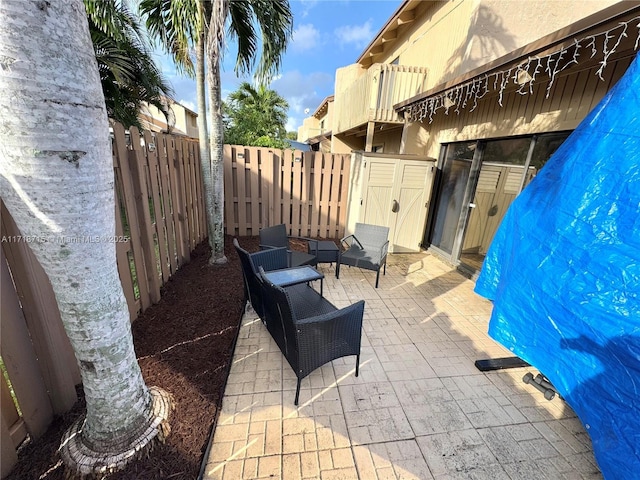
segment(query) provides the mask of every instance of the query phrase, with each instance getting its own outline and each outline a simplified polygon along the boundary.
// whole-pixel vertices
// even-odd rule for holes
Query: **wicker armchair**
[[[318,241],[304,237],[288,236],[285,224],[280,224],[270,227],[263,228],[259,231],[260,243],[261,249],[268,249],[285,247],[289,255],[288,267],[293,267],[305,265],[315,266],[317,262],[316,254]],[[289,240],[291,238],[307,241],[309,253],[292,250],[290,249]]]
[[[237,240],[234,237],[233,244],[241,261],[244,283],[245,297],[250,303],[256,313],[264,321],[265,318],[264,313],[262,295],[262,283],[259,276],[258,267],[263,267],[265,271],[287,268],[288,255],[286,248],[280,248],[265,250],[251,254],[241,248]]]
[[[296,285],[283,289],[271,283],[264,275],[265,271],[259,266],[260,275],[264,289],[264,303],[267,327],[285,357],[298,378],[294,404],[298,406],[301,380],[313,371],[326,363],[343,356],[356,355],[356,365],[355,376],[359,375],[359,364],[363,315],[365,302],[361,301],[344,308],[338,309],[307,284]]]
[[[377,271],[376,278],[375,288],[378,288],[379,280],[380,268],[383,267],[383,274],[386,274],[386,260],[389,241],[388,242],[389,227],[356,223],[354,234],[345,237],[341,240],[341,244],[345,247],[345,251],[340,251],[336,271],[336,278],[339,278],[341,264]]]

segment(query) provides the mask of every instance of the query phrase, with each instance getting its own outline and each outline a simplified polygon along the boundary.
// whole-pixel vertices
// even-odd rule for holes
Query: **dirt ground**
[[[165,444],[159,446],[151,452],[149,458],[136,462],[123,471],[106,477],[112,480],[156,480],[160,479],[189,480],[197,478],[213,424],[221,402],[234,342],[242,313],[244,296],[240,263],[232,244],[232,237],[226,236],[225,244],[226,265],[211,267],[207,265],[210,250],[206,243],[198,246],[191,256],[191,262],[180,269],[163,288],[161,301],[144,312],[133,324],[133,334],[136,353],[147,385],[157,385],[172,393],[175,399],[176,408],[170,420],[171,432]],[[64,478],[64,472],[57,451],[62,433],[84,410],[83,389],[79,388],[79,400],[71,411],[55,420],[43,437],[27,445],[20,453],[19,462],[8,478],[12,480],[58,480]],[[259,250],[257,237],[240,237],[239,244],[250,252]]]

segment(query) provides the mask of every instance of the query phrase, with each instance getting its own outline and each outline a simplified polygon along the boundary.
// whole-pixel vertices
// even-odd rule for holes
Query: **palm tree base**
[[[170,432],[169,417],[171,412],[174,408],[174,401],[171,394],[158,387],[153,386],[149,388],[152,400],[151,412],[145,425],[141,426],[137,435],[132,436],[133,438],[124,449],[120,448],[116,451],[99,452],[92,449],[83,442],[83,428],[85,421],[85,416],[79,417],[63,435],[61,442],[60,453],[65,466],[67,478],[83,478],[99,479],[108,474],[122,469],[129,463],[142,457],[159,443],[163,443]]]
[[[209,265],[223,265],[229,262],[226,256],[224,255],[221,257],[215,258],[212,256],[209,260]]]

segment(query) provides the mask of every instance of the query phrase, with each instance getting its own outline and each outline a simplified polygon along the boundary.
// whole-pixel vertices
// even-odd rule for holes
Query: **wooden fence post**
[[[11,276],[7,277],[8,281],[3,280],[2,291],[2,305],[11,300],[11,292],[5,288],[13,289],[14,284],[22,306],[20,317],[24,316],[35,354],[40,360],[40,370],[51,400],[51,404],[54,413],[61,414],[71,409],[77,399],[75,385],[80,383],[81,379],[75,356],[69,340],[63,327],[56,299],[47,275],[28,245],[22,242],[3,242],[2,247],[3,263],[5,258],[11,268]],[[3,202],[1,210],[3,235],[11,237],[20,236],[19,231]],[[5,321],[4,314],[2,318],[3,330]]]
[[[233,172],[234,148],[230,145],[223,145],[224,195],[225,199],[224,206],[226,229],[225,228],[226,234],[234,236],[239,235],[236,231],[235,198],[234,191]]]
[[[149,187],[153,205],[154,217],[154,224],[149,225],[155,232],[155,236],[157,244],[158,259],[163,284],[168,280],[170,276],[168,255],[167,252],[167,240],[165,230],[165,220],[163,212],[158,171],[158,153],[159,147],[158,142],[158,138],[153,138],[150,131],[145,131],[144,136],[149,172]]]
[[[250,202],[251,222],[249,223],[251,235],[256,236],[260,228],[260,204],[262,200],[259,185],[260,157],[262,152],[266,151],[266,149],[256,148],[251,148],[246,150],[249,154],[249,176]]]
[[[8,475],[18,460],[17,454],[13,444],[9,430],[9,426],[7,425],[3,416],[0,416],[1,423],[0,430],[0,446],[1,448],[0,453],[2,461],[0,463],[0,477],[3,478]]]
[[[130,127],[131,149],[129,153],[129,163],[131,170],[131,175],[139,228],[139,233],[142,247],[141,252],[143,256],[143,271],[137,271],[138,284],[147,283],[149,297],[147,306],[143,306],[143,310],[148,308],[149,304],[156,304],[160,299],[160,285],[154,241],[152,231],[151,217],[149,207],[149,196],[145,173],[146,156],[141,147],[139,133],[136,127]],[[133,233],[134,225],[130,225]],[[146,143],[144,149],[148,149]],[[142,297],[142,289],[140,291]]]
[[[177,240],[175,228],[175,222],[177,222],[177,212],[171,210],[171,205],[175,195],[171,188],[170,177],[170,170],[173,166],[169,160],[170,137],[160,133],[156,135],[156,150],[158,153],[158,162],[160,173],[160,186],[162,198],[167,241],[168,257],[171,274],[174,274],[177,270],[177,259],[176,244]]]
[[[4,363],[22,412],[23,419],[30,434],[35,438],[39,438],[46,430],[53,417],[53,411],[39,364],[23,315],[6,261],[4,251],[0,248],[0,263],[1,275],[0,284],[2,300],[0,310],[2,321],[0,325],[0,346]]]
[[[338,223],[337,238],[342,238],[345,234],[345,229],[347,218],[346,219],[349,191],[349,180],[351,156],[347,154],[348,155],[340,155],[342,168],[341,169],[342,173],[341,177],[340,209],[340,213]]]

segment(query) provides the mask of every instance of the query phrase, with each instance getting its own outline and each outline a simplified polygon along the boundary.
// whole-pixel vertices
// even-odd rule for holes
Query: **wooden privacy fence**
[[[260,228],[283,223],[287,225],[289,234],[299,236],[329,238],[339,238],[344,235],[349,181],[350,155],[273,149],[225,145],[224,150],[225,214],[226,234],[240,236],[256,236]]]
[[[160,299],[160,288],[179,267],[190,261],[190,252],[207,237],[203,189],[201,176],[198,141],[194,139],[145,131],[141,135],[136,128],[131,128],[127,136],[121,124],[114,127],[113,160],[115,177],[116,211],[116,236],[123,242],[117,242],[118,267],[132,319]]]
[[[121,124],[113,127],[113,163],[115,178],[117,257],[119,271],[132,321],[141,312],[160,299],[160,288],[179,267],[190,260],[190,252],[207,236],[197,140],[158,133],[140,132],[132,127],[127,134]],[[0,352],[4,365],[0,384],[2,421],[0,432],[2,467],[1,476],[6,475],[16,461],[16,447],[30,434],[35,439],[45,432],[54,415],[68,411],[76,401],[75,385],[80,383],[79,371],[68,339],[64,331],[50,281],[26,242],[2,242],[0,262],[1,272],[1,311]],[[2,236],[8,238],[21,236],[8,211],[2,203]],[[17,400],[19,408],[13,403],[13,395]]]
[[[190,261],[190,253],[207,235],[198,143],[195,139],[131,129],[127,133],[121,125],[114,125],[112,156],[115,180],[117,255],[119,272],[132,321],[143,311],[160,299],[160,288],[180,266]],[[3,477],[17,461],[16,448],[30,434],[35,439],[45,432],[54,415],[68,411],[76,401],[75,385],[80,383],[79,370],[63,326],[50,282],[27,243],[3,241],[0,260],[1,274],[1,354],[4,365],[0,382],[2,419],[0,437]],[[346,213],[350,156],[286,150],[224,146],[226,233],[233,235],[257,235],[261,227],[283,223],[288,224],[291,235],[333,238],[343,236]],[[2,237],[20,237],[20,232],[3,203],[1,209]]]

